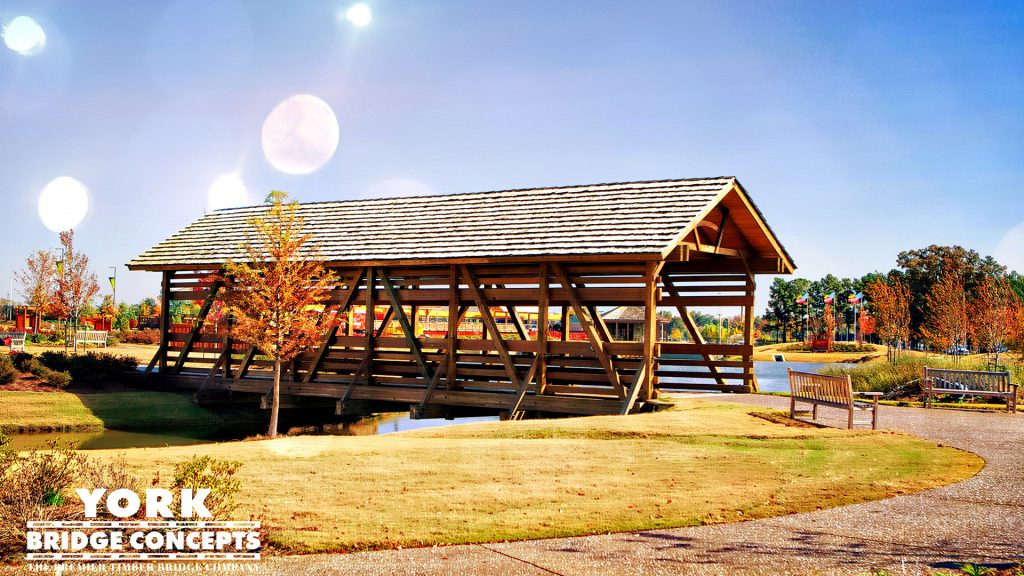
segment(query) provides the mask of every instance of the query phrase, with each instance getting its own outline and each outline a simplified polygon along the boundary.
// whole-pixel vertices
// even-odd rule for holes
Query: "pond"
[[[850,367],[854,364],[832,363],[784,362],[756,361],[754,365],[754,370],[760,390],[764,392],[789,392],[787,369],[791,369],[796,371],[811,372],[817,372],[826,367]],[[661,380],[663,389],[678,383],[680,389],[685,389],[685,383],[706,383],[714,381],[703,378],[674,378],[665,375]],[[739,368],[721,368],[721,372],[740,372]],[[688,367],[679,367],[680,371],[698,371],[700,368]],[[730,383],[740,381],[726,381]]]
[[[80,449],[90,450],[192,445],[223,441],[237,440],[263,433],[263,428],[235,428],[218,430],[198,429],[169,429],[159,432],[139,432],[110,430],[79,432],[54,432],[14,434],[11,447],[20,450],[46,448],[52,441],[75,442]],[[349,436],[386,434],[417,429],[498,420],[498,416],[486,417],[459,418],[454,420],[436,419],[412,420],[407,413],[389,413],[345,423],[290,429],[290,433]],[[787,368],[815,373],[825,367],[852,365],[846,364],[779,362],[755,362],[755,371],[761,391],[767,392],[788,391]],[[661,380],[665,389],[677,383],[679,389],[685,389],[686,383],[708,383],[708,379],[674,378],[665,376]],[[734,372],[740,369],[724,368],[725,372]],[[694,372],[693,366],[679,369]]]
[[[82,450],[116,449],[192,445],[243,439],[265,432],[265,428],[235,428],[215,430],[169,429],[159,433],[109,430],[70,432],[21,433],[12,435],[11,447],[17,450],[46,448],[54,441],[75,443]],[[354,436],[386,434],[424,428],[498,420],[498,416],[488,417],[471,417],[448,420],[442,418],[414,420],[410,418],[408,413],[388,413],[351,422],[312,427],[294,428],[287,431],[292,434]]]

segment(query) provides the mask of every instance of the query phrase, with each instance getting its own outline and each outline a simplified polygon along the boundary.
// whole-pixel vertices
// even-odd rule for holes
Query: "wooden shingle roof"
[[[644,322],[645,318],[645,310],[643,306],[617,306],[606,311],[601,314],[602,318],[607,321],[619,321]]]
[[[390,262],[557,257],[667,254],[690,227],[706,215],[727,192],[740,187],[733,177],[634,182],[396,198],[351,200],[300,204],[297,212],[306,220],[304,230],[314,235],[324,262]],[[248,228],[246,220],[266,210],[265,205],[214,211],[207,214],[128,263],[130,269],[154,270],[178,267],[219,266],[223,261],[244,257],[240,245]]]

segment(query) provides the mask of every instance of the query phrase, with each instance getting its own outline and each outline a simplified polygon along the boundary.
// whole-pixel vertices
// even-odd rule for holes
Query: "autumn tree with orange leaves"
[[[831,302],[826,302],[823,311],[823,326],[828,341],[831,345],[835,337],[837,322],[832,306]]]
[[[873,311],[874,329],[879,338],[887,344],[887,358],[891,362],[896,360],[899,350],[904,347],[910,337],[911,327],[911,296],[909,288],[899,277],[894,276],[888,279],[880,278],[872,282],[865,288],[870,298]]]
[[[1002,278],[988,277],[978,286],[976,298],[971,303],[971,320],[970,333],[974,343],[980,350],[994,355],[995,366],[999,365],[999,354],[1013,337],[1014,324],[1017,319],[1019,304],[1018,299],[1007,280]]]
[[[271,410],[268,437],[276,437],[278,425],[282,366],[293,359],[307,347],[317,342],[336,319],[324,322],[319,306],[327,300],[335,279],[320,263],[312,235],[302,231],[304,221],[297,213],[298,203],[288,200],[285,192],[273,191],[266,199],[268,207],[263,215],[250,218],[243,249],[245,253],[244,261],[227,261],[220,279],[227,288],[226,304],[228,313],[233,317],[232,337],[257,349],[272,360],[274,364]]]
[[[1014,313],[1010,327],[1008,343],[1008,347],[1019,354],[1021,362],[1024,362],[1024,305],[1019,302]]]
[[[60,233],[60,239],[63,250],[62,258],[59,262],[56,280],[56,292],[51,300],[50,313],[54,316],[65,320],[69,329],[69,337],[73,337],[78,325],[79,314],[82,308],[93,300],[100,290],[96,273],[89,270],[89,257],[75,251],[73,243],[74,233],[72,229]],[[73,341],[77,352],[77,337]]]
[[[859,313],[858,321],[858,325],[861,338],[861,344],[863,344],[863,340],[865,336],[870,336],[876,332],[876,322],[874,316],[871,315],[866,308],[862,308]]]
[[[35,309],[36,315],[36,320],[33,327],[33,332],[38,333],[39,324],[44,310],[48,308],[53,297],[56,278],[56,258],[50,251],[40,250],[30,255],[26,260],[25,268],[15,272],[15,278],[20,285],[22,294],[27,304]]]
[[[950,266],[932,286],[925,299],[928,311],[922,331],[925,338],[936,349],[947,351],[966,345],[969,332],[969,306],[963,276]],[[959,354],[954,357],[959,360]]]

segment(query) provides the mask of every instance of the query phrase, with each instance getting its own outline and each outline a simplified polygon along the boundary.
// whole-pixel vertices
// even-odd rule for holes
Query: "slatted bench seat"
[[[795,419],[797,401],[812,404],[812,418],[816,420],[818,407],[823,406],[846,410],[848,414],[847,425],[851,430],[855,424],[870,424],[872,429],[876,429],[879,392],[853,392],[850,376],[832,376],[794,371],[789,369],[788,374],[791,391],[790,402],[790,417]],[[854,420],[854,412],[871,412],[871,420]],[[871,397],[873,402],[864,402],[855,400],[856,395]]]
[[[74,334],[78,345],[92,344],[101,345],[105,348],[107,346],[108,332],[106,331],[79,330]]]
[[[924,408],[930,407],[936,397],[946,395],[974,396],[1005,399],[1007,404],[1007,411],[1012,413],[1016,411],[1018,385],[1010,383],[1010,374],[1006,372],[987,372],[960,370],[934,369],[925,367],[921,384]]]
[[[25,346],[26,332],[0,332],[0,342],[5,342],[9,337],[11,341],[9,346],[11,352],[24,352]]]

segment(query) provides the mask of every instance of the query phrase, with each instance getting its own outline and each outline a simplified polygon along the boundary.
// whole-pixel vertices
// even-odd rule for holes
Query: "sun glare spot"
[[[996,246],[993,255],[997,261],[1006,266],[1011,271],[1015,271],[1019,273],[1024,273],[1024,221],[1007,232]]]
[[[37,22],[28,16],[18,16],[11,20],[7,25],[3,26],[2,35],[5,45],[10,49],[21,54],[29,55],[37,53],[45,46],[46,38],[45,32]]]
[[[345,16],[348,21],[352,24],[359,27],[364,27],[370,24],[373,17],[370,7],[364,3],[358,3],[353,5],[346,11]]]
[[[74,228],[83,220],[89,209],[89,193],[87,188],[80,182],[71,177],[63,176],[52,180],[43,190],[39,198],[38,213],[43,224],[52,231],[57,232],[65,231]]]
[[[318,170],[332,158],[338,146],[339,132],[337,118],[329,105],[320,98],[310,95],[295,95],[277,105],[266,118],[262,128],[262,145],[265,157],[276,169],[289,174],[307,174]]]
[[[211,186],[208,192],[208,209],[212,211],[215,210],[245,206],[249,204],[247,188],[239,175],[235,174],[226,174],[218,177]]]

